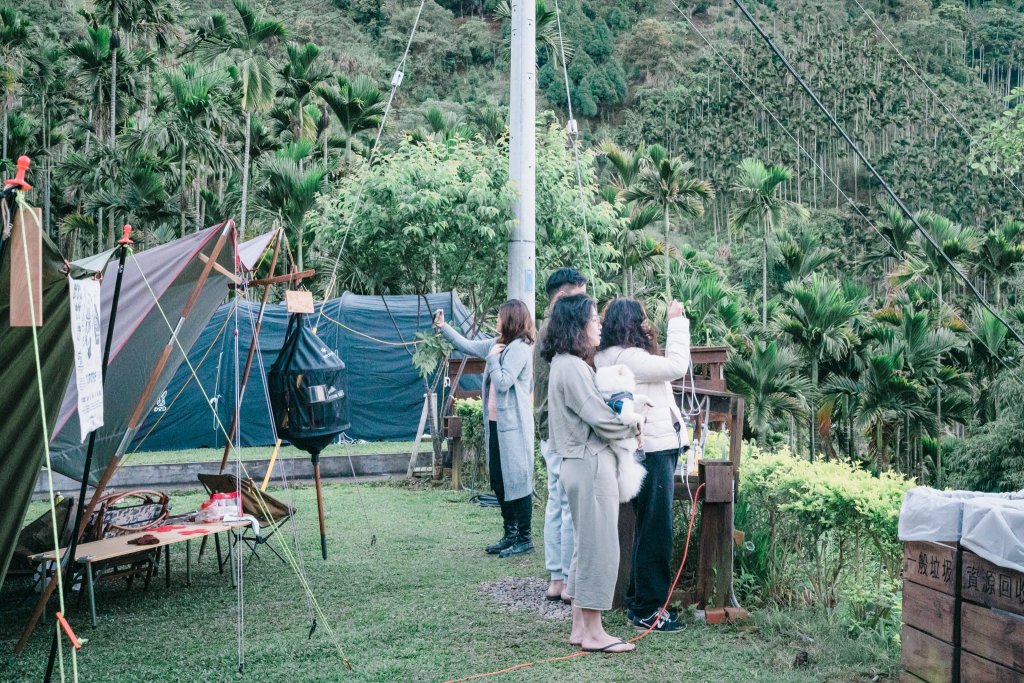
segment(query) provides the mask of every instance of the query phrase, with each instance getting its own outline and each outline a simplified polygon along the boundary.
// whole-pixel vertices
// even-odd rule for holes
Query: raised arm
[[[523,370],[532,363],[532,346],[520,341],[511,343],[502,354],[488,354],[486,371],[490,380],[496,391],[501,392],[509,391]]]
[[[445,337],[450,341],[457,350],[471,357],[487,358],[489,352],[496,342],[495,338],[479,340],[468,340],[454,328],[450,324],[445,324],[440,330]]]
[[[607,405],[597,389],[593,375],[582,361],[565,364],[566,382],[564,396],[568,408],[590,427],[602,440],[611,441],[637,436],[638,424],[634,422],[624,422],[620,415],[614,411]]]
[[[689,320],[684,317],[676,317],[669,320],[665,353],[664,357],[652,354],[633,354],[627,363],[638,382],[650,382],[671,381],[684,377],[690,364],[690,335]]]

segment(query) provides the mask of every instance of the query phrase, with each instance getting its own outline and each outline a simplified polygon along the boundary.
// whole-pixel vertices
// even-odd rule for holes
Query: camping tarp
[[[22,524],[38,472],[44,460],[44,440],[38,385],[42,381],[47,430],[53,429],[62,397],[73,368],[69,288],[64,258],[44,234],[42,248],[43,324],[37,331],[40,348],[41,379],[37,377],[32,330],[27,327],[11,328],[10,323],[11,268],[23,267],[23,254],[13,252],[8,242],[0,246],[0,366],[0,475],[0,587],[3,582]],[[74,276],[89,276],[74,268]]]
[[[468,334],[472,327],[471,316],[454,292],[417,296],[365,296],[348,293],[327,302],[316,334],[346,362],[351,428],[345,432],[346,437],[373,441],[413,439],[423,407],[423,383],[411,360],[416,333],[431,330],[431,313],[439,307]],[[227,428],[234,410],[236,374],[242,371],[259,307],[257,303],[241,300],[237,307],[238,334],[237,353],[234,339],[235,303],[221,305],[194,345],[189,357],[202,387],[216,408],[216,418],[186,365],[181,366],[140,429],[131,450],[173,450],[208,447],[222,448],[225,440],[217,419]],[[289,318],[284,304],[268,305],[261,328],[259,349],[240,408],[240,437],[242,446],[273,445],[274,437],[264,378],[280,352]],[[472,386],[473,378],[464,378],[464,387]],[[318,317],[309,315],[310,325]]]
[[[132,256],[126,261],[104,393],[104,426],[98,429],[90,479],[95,484],[123,441],[132,413],[143,396],[148,380],[171,336],[171,328],[176,328],[177,343],[173,345],[168,362],[157,379],[147,402],[147,412],[175,374],[184,357],[178,345],[187,352],[227,295],[228,278],[217,267],[211,270],[187,319],[179,324],[182,312],[222,233],[228,236],[215,261],[227,273],[235,272],[236,260],[234,226],[230,223],[207,229]],[[73,378],[65,384],[66,390],[51,445],[54,469],[62,474],[80,480],[83,472],[87,441],[81,443],[77,411],[77,389]],[[116,261],[107,266],[102,289],[102,312],[104,344],[118,265]],[[268,234],[246,244],[239,252],[258,251],[268,244],[272,235]]]

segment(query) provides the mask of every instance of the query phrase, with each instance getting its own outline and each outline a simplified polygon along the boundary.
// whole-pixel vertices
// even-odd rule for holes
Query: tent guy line
[[[39,396],[40,417],[44,440],[45,469],[47,473],[50,512],[53,535],[55,557],[60,555],[60,542],[58,531],[55,494],[53,482],[49,443],[50,437],[45,406],[45,393],[43,385],[43,375],[37,327],[43,323],[36,318],[36,309],[32,284],[32,268],[28,248],[28,236],[22,236],[21,243],[30,314],[34,358]],[[15,203],[23,215],[30,215],[36,226],[36,230],[42,230],[35,211],[27,205],[22,192],[15,192],[14,197]],[[66,613],[65,599],[64,572],[59,568],[55,571],[60,615]],[[79,679],[77,657],[77,648],[71,647],[72,680],[77,683]],[[63,648],[58,646],[55,650],[59,660],[59,670],[62,683],[66,676],[63,652]],[[59,643],[62,633],[59,620],[54,621],[54,639]],[[5,209],[4,224],[10,219],[7,201],[0,200]],[[52,667],[53,648],[51,648],[51,657],[46,679],[49,680]]]
[[[293,571],[312,602],[329,636],[336,647],[343,662],[348,669],[352,668],[339,639],[327,618],[305,576],[303,576],[287,543],[282,539],[280,543],[281,549]],[[200,382],[197,374],[186,353],[175,335],[174,340],[183,356],[184,360],[200,389],[207,404],[211,411],[220,430],[227,438],[227,431],[215,409],[212,401]],[[143,272],[142,278],[154,299],[156,308],[170,331],[174,329]],[[260,491],[257,486],[257,497],[264,515],[271,516]],[[237,462],[242,474],[248,478],[252,478],[244,463],[239,456]]]

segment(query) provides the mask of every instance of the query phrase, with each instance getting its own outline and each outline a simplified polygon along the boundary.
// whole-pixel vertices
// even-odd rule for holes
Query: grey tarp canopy
[[[236,272],[236,252],[234,228],[231,223],[207,229],[132,256],[126,262],[104,394],[104,426],[98,430],[90,477],[92,484],[96,482],[117,451],[126,432],[131,415],[140,400],[157,360],[171,336],[168,324],[175,326],[222,231],[228,231],[228,239],[215,261],[226,273]],[[83,474],[86,444],[81,442],[77,410],[77,390],[73,378],[66,387],[51,446],[54,470],[80,481]],[[228,277],[216,268],[211,270],[191,313],[177,331],[177,340],[185,351],[189,350],[227,294]],[[181,364],[183,356],[176,344],[148,399],[146,409],[151,408]],[[102,312],[104,343],[116,276],[117,262],[107,265],[102,292]],[[273,234],[269,233],[238,247],[237,254],[252,259],[266,248]],[[243,268],[252,264],[240,263]]]
[[[43,463],[45,442],[40,414],[38,383],[41,379],[48,431],[53,429],[62,397],[73,368],[69,288],[64,258],[44,234],[42,247],[43,323],[37,330],[40,348],[41,378],[37,378],[31,327],[10,327],[11,268],[23,267],[23,254],[14,252],[6,241],[0,247],[0,385],[3,389],[0,395],[0,587],[3,582],[22,524],[38,472]],[[92,275],[74,267],[71,276],[84,277]]]
[[[369,440],[407,440],[414,437],[423,405],[423,383],[410,358],[414,347],[401,345],[414,340],[417,333],[431,330],[431,312],[439,308],[467,334],[472,330],[472,318],[455,291],[421,296],[365,296],[348,293],[326,302],[317,335],[345,361],[351,425],[345,436]],[[234,409],[235,345],[233,336],[235,309],[233,302],[219,308],[188,354],[204,390],[216,405],[216,418],[185,365],[181,366],[150,412],[132,448],[143,450],[170,450],[224,446],[224,437],[216,421],[229,426]],[[259,344],[262,367],[257,356],[240,409],[240,437],[242,446],[272,445],[275,441],[265,390],[265,374],[276,359],[284,339],[289,316],[284,305],[268,305],[262,325]],[[238,365],[243,364],[252,336],[253,322],[258,312],[258,304],[240,301],[238,307]],[[473,385],[473,378],[463,378],[465,389]],[[306,322],[313,324],[317,315],[309,315]]]

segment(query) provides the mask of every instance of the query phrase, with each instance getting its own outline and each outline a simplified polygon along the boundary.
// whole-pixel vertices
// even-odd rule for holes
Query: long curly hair
[[[590,297],[580,294],[560,298],[553,308],[541,348],[541,357],[550,362],[558,353],[568,353],[576,356],[590,364],[596,350],[588,339],[586,329],[596,311],[596,304]]]
[[[657,354],[659,348],[655,331],[647,318],[645,306],[640,302],[631,298],[615,298],[605,308],[603,317],[600,350],[615,346],[626,348],[636,347],[644,350],[651,354]]]

